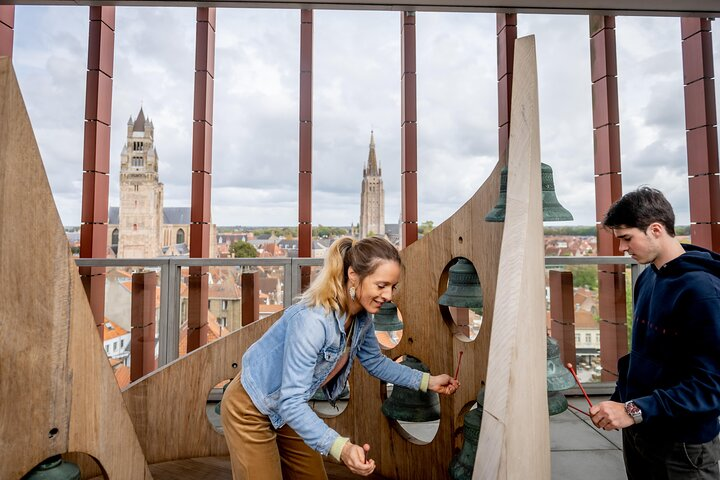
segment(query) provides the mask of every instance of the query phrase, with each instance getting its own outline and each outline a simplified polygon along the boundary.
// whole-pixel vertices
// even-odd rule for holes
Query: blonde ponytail
[[[371,237],[356,241],[349,237],[343,237],[333,243],[327,253],[323,267],[317,277],[299,299],[303,303],[309,306],[321,306],[328,312],[332,310],[343,312],[347,312],[349,303],[346,288],[348,277],[348,268],[352,266],[361,281],[368,275],[372,274],[381,261],[393,261],[399,264],[401,263],[398,251],[391,243],[380,237]]]

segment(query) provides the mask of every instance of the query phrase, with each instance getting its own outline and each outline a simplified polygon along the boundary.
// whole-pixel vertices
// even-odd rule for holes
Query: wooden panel
[[[534,35],[516,40],[515,54],[508,169],[507,209],[499,263],[495,301],[495,316],[490,344],[484,411],[473,475],[473,479],[550,479],[549,424],[546,387],[545,290],[540,171],[540,147],[537,90],[537,73]]]
[[[5,296],[0,305],[0,404],[0,439],[11,439],[0,450],[0,478],[19,478],[41,461],[54,454],[69,452],[84,452],[98,460],[110,478],[142,479],[151,477],[95,326],[92,314],[60,220],[44,170],[32,129],[9,58],[1,58],[0,64],[0,220],[0,287]]]

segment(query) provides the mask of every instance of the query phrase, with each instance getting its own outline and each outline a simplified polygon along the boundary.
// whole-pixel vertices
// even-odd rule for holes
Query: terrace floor
[[[550,429],[552,472],[552,480],[620,480],[626,478],[624,470],[621,446],[621,433],[617,431],[607,432],[596,429],[587,417],[569,408],[563,413],[550,417]],[[218,480],[232,480],[229,457],[207,457],[152,465],[150,469],[155,480],[179,480],[212,478]],[[330,480],[337,480],[355,478],[344,466],[327,462],[326,467]],[[587,410],[587,404],[584,397],[568,397],[568,402],[583,410]],[[593,403],[603,401],[608,397],[592,396]],[[382,476],[374,475],[366,478],[382,480]]]

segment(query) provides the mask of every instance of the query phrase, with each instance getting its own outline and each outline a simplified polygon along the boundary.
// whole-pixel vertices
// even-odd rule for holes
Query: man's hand
[[[340,457],[341,460],[352,473],[363,476],[367,476],[373,473],[376,466],[375,461],[366,457],[370,449],[369,445],[365,444],[361,447],[348,441],[343,447]]]
[[[606,430],[612,430],[625,428],[634,425],[634,420],[627,412],[623,403],[608,401],[594,405],[590,410],[591,419],[596,427]]]
[[[454,394],[459,387],[459,382],[446,374],[442,374],[435,376],[430,376],[428,386],[428,390],[439,393],[443,394],[450,395]]]

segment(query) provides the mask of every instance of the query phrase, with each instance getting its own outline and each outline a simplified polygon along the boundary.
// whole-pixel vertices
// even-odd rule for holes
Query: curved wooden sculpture
[[[547,408],[544,254],[540,173],[540,146],[537,91],[537,77],[534,36],[517,39],[515,49],[508,170],[507,205],[497,286],[500,293],[495,300],[495,324],[492,331],[484,408],[473,479],[516,479],[521,478],[550,479],[549,417]]]
[[[386,388],[355,364],[351,377],[351,397],[347,409],[327,423],[356,441],[369,443],[380,475],[393,479],[445,478],[452,455],[459,447],[462,415],[473,403],[487,377],[485,416],[475,471],[477,478],[549,478],[549,444],[536,441],[547,436],[542,296],[543,263],[534,42],[525,38],[516,46],[506,230],[502,224],[483,221],[498,197],[501,161],[478,191],[450,218],[402,252],[403,266],[399,292],[393,299],[404,317],[402,340],[386,354],[393,358],[408,354],[418,358],[434,373],[454,373],[459,352],[464,352],[459,391],[452,397],[441,397],[441,417],[437,434],[428,445],[410,442],[380,411]],[[17,478],[49,455],[71,451],[83,451],[98,459],[111,479],[150,479],[146,464],[228,454],[224,438],[212,428],[205,413],[208,394],[214,385],[237,374],[243,352],[281,315],[270,316],[205,346],[135,382],[120,395],[91,318],[91,314],[56,213],[29,122],[8,60],[0,60],[0,268],[0,283],[5,301],[0,303],[0,399],[1,478]],[[446,286],[448,266],[460,256],[472,262],[480,278],[485,304],[483,323],[476,340],[467,342],[457,338],[436,301]],[[58,434],[48,439],[48,431],[56,426]]]
[[[111,479],[151,479],[144,457],[98,334],[47,180],[33,132],[9,58],[0,58],[0,290],[2,297],[0,306],[0,479],[18,479],[47,457],[68,452],[82,452],[94,458]]]

